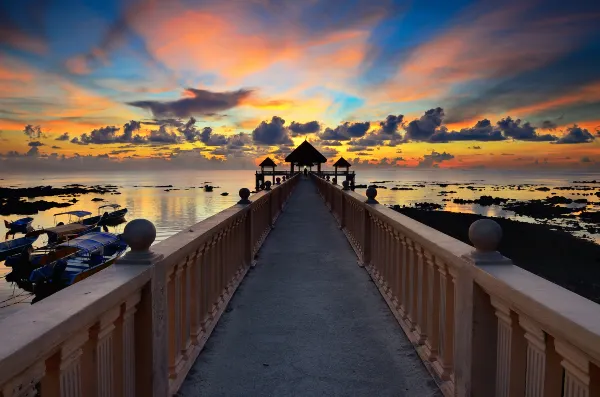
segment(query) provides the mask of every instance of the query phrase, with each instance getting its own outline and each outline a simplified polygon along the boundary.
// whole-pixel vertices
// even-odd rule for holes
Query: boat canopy
[[[91,215],[93,213],[86,211],[69,211],[67,212],[66,212],[55,214],[55,216],[64,215],[73,215],[79,217],[79,218]]]
[[[114,234],[101,232],[95,232],[93,233],[89,233],[79,237],[73,239],[69,241],[58,245],[58,247],[75,247],[81,250],[84,250],[91,253],[96,251],[103,247],[107,246],[114,243],[119,240],[118,236]]]
[[[99,207],[99,209],[107,207],[110,207],[116,210],[116,209],[121,207],[121,205],[117,204],[105,204],[107,205],[103,205]]]
[[[38,236],[44,234],[53,234],[59,237],[62,237],[67,235],[78,234],[84,231],[91,226],[80,224],[68,224],[54,227],[45,229],[35,230],[26,234],[29,237]]]

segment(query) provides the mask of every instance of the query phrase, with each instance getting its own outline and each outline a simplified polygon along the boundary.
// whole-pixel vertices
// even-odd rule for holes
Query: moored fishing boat
[[[121,208],[120,204],[108,204],[98,207],[98,215],[93,217],[87,218],[82,221],[83,224],[91,225],[96,224],[99,226],[109,226],[116,225],[125,221],[125,216],[128,211],[126,208]],[[100,215],[101,209],[107,209],[112,207],[112,211],[107,211]]]
[[[37,236],[33,237],[23,237],[3,242],[0,243],[0,261],[4,260],[10,256],[18,254],[27,249],[37,240]]]
[[[103,232],[92,232],[57,245],[51,253],[39,259],[38,263],[44,261],[42,265],[30,270],[28,274],[25,266],[19,270],[13,269],[14,275],[7,276],[7,280],[16,282],[22,288],[35,294],[34,303],[62,289],[80,281],[92,275],[109,266],[126,251],[127,245],[119,235]],[[37,261],[32,254],[30,262]]]
[[[35,218],[27,217],[12,221],[4,220],[5,226],[10,233],[26,233],[32,229],[31,224]]]

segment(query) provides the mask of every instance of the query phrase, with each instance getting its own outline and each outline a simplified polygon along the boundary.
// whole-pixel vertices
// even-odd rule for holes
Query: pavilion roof
[[[327,159],[315,148],[308,141],[304,141],[285,158],[285,162],[292,162],[304,166],[304,165],[308,166],[320,163],[326,163]]]
[[[333,165],[335,167],[350,167],[351,165],[349,162],[342,157],[336,161]]]
[[[266,157],[259,165],[259,167],[276,167],[276,165],[274,161],[269,157]]]

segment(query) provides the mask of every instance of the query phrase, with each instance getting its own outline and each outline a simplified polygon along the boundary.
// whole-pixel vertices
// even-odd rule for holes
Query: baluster
[[[415,243],[415,247],[417,258],[417,272],[416,289],[417,311],[417,322],[415,330],[416,337],[419,344],[423,344],[427,336],[426,334],[427,326],[426,322],[427,310],[427,303],[428,295],[426,277],[426,268],[424,262],[423,247]]]
[[[409,290],[410,292],[410,279],[409,281],[410,273],[410,264],[409,266],[410,256],[409,249],[407,239],[404,235],[400,235],[402,248],[401,257],[402,266],[401,273],[402,282],[401,287],[401,310],[403,319],[408,320],[410,305]]]
[[[427,358],[431,361],[435,360],[438,353],[440,320],[440,289],[436,287],[440,284],[440,278],[434,258],[431,253],[425,251],[425,259],[427,267],[427,328],[426,328],[428,337],[425,342]]]
[[[202,266],[205,253],[206,243],[204,243],[194,252],[194,258],[190,266],[191,269],[190,274],[190,335],[192,343],[197,346],[203,334],[202,320],[203,320],[202,300],[203,288],[201,283],[202,281]]]
[[[411,240],[407,239],[407,244],[409,253],[408,258],[408,315],[409,327],[410,331],[414,331],[416,329],[416,325],[417,301],[416,296],[417,290],[416,285],[416,256],[414,244]]]
[[[391,255],[391,246],[390,235],[392,232],[390,227],[386,224],[382,224],[383,242],[382,252],[383,260],[383,276],[382,274],[383,288],[384,292],[390,297],[392,296],[391,289],[390,269]]]
[[[109,397],[114,396],[115,392],[114,383],[114,373],[113,336],[115,328],[115,322],[120,314],[120,306],[111,310],[102,316],[97,328],[96,345],[96,358],[98,397]]]
[[[82,383],[82,363],[83,347],[89,339],[89,333],[87,329],[69,338],[61,347],[61,351],[46,361],[46,375],[42,380],[41,396],[60,397],[87,397],[83,390],[91,390],[84,387]],[[90,375],[93,375],[93,371]]]
[[[27,369],[2,386],[1,392],[3,397],[34,397],[38,396],[37,386],[42,380],[45,374],[45,362],[42,360]]]
[[[492,305],[495,309],[495,314],[497,318],[497,338],[496,393],[496,397],[506,397],[524,394],[525,386],[526,360],[526,343],[522,332],[518,325],[518,321],[513,321],[510,308],[506,303],[494,296],[490,296]]]
[[[439,376],[444,380],[449,380],[453,370],[454,354],[453,348],[454,344],[454,285],[455,277],[449,273],[446,264],[436,256],[435,261],[439,274],[439,289],[440,299],[439,322],[439,353],[437,359],[434,363],[434,367]]]
[[[590,397],[590,373],[589,369],[590,365],[588,360],[584,354],[576,348],[566,342],[555,340],[555,347],[556,351],[562,358],[561,364],[564,369],[563,397]]]
[[[128,298],[123,306],[122,323],[122,331],[120,339],[122,345],[120,350],[115,349],[115,351],[120,351],[122,355],[120,362],[122,367],[118,368],[115,377],[115,385],[123,385],[122,395],[125,397],[135,397],[136,393],[135,386],[136,371],[135,366],[135,315],[137,306],[141,299],[141,292],[137,292]]]
[[[181,271],[180,292],[180,349],[182,358],[187,360],[192,344],[190,328],[191,322],[191,302],[192,297],[190,285],[191,279],[192,267],[196,260],[197,251],[196,251],[186,257]]]
[[[177,297],[176,278],[177,264],[167,271],[167,302],[168,312],[167,310],[168,322],[169,358],[169,378],[175,379],[177,375],[177,367],[179,351],[178,344],[179,333],[177,331],[178,318],[177,309]]]
[[[390,269],[391,287],[392,303],[395,309],[398,310],[400,305],[399,302],[399,283],[400,271],[399,248],[400,245],[398,232],[396,230],[392,230],[390,237],[391,247],[390,257],[391,257]]]
[[[525,393],[525,397],[544,397],[544,391],[546,364],[546,352],[545,335],[542,329],[531,320],[521,315],[519,318],[519,323],[525,332],[524,336],[527,342],[526,384]]]

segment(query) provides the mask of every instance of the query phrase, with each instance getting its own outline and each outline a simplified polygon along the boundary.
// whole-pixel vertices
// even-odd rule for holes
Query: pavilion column
[[[293,176],[294,172],[294,164],[292,161],[291,164],[290,176]]]
[[[334,177],[336,180],[337,183],[337,174],[338,168],[336,165],[334,168]]]
[[[275,186],[275,167],[273,167],[272,183],[273,186]]]
[[[318,174],[321,175],[321,163],[318,163],[317,168],[318,166]]]

